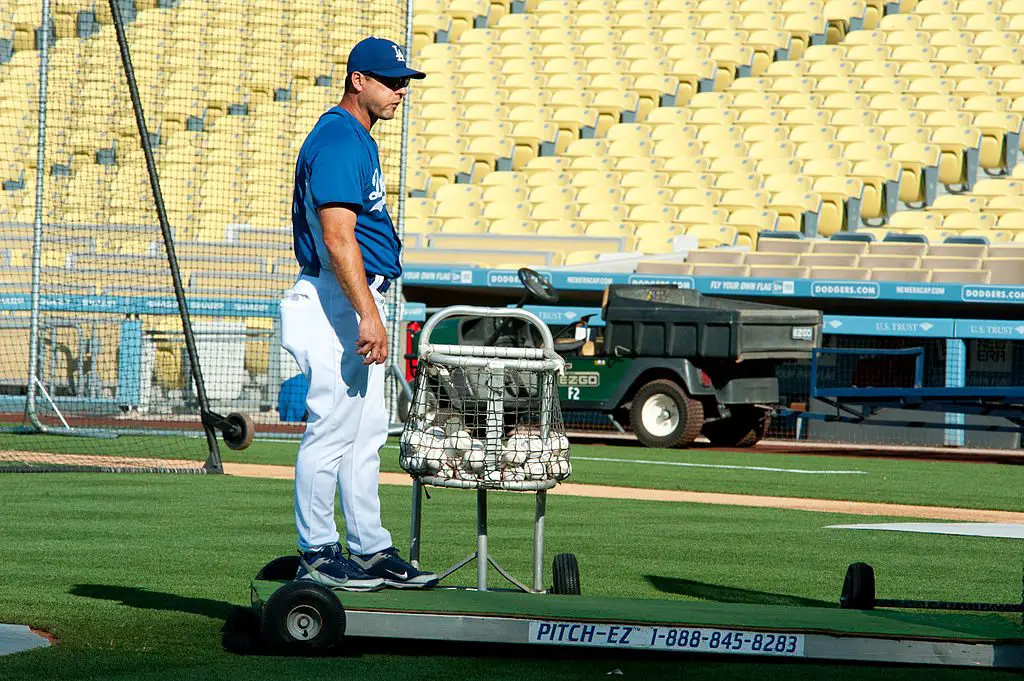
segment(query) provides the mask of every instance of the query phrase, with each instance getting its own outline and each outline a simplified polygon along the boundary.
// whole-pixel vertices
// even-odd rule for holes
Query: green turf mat
[[[348,609],[485,615],[668,625],[743,628],[814,633],[982,642],[1015,640],[1024,641],[1024,629],[999,616],[885,611],[856,611],[833,608],[672,601],[666,600],[543,595],[508,592],[484,592],[439,589],[411,592],[384,591],[372,593],[337,593]],[[253,586],[264,601],[285,582],[254,582]]]

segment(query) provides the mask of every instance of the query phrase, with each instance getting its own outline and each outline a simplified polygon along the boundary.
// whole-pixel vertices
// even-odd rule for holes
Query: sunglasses
[[[366,75],[372,79],[377,81],[394,92],[408,87],[410,81],[410,77],[387,77],[369,73],[364,75]]]

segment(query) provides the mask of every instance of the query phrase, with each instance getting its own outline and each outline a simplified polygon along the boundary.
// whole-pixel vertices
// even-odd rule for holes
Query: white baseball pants
[[[305,552],[340,541],[335,519],[335,489],[339,490],[349,551],[359,554],[373,553],[392,546],[391,534],[382,526],[378,493],[380,450],[386,441],[388,420],[384,399],[385,364],[363,365],[364,357],[356,352],[359,318],[332,271],[324,269],[317,278],[301,276],[281,300],[282,346],[292,355],[309,382],[307,398],[307,423],[296,461],[294,507],[299,549]],[[371,287],[381,318],[385,319],[383,296]]]

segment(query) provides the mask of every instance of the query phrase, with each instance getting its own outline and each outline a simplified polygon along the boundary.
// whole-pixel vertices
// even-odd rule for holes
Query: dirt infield
[[[154,458],[67,454],[60,454],[45,452],[13,451],[0,451],[0,463],[17,464],[28,466],[44,466],[91,467],[114,470],[127,469],[149,469],[188,470],[202,468],[203,461]]]
[[[1016,512],[925,506],[782,497],[775,497],[620,487],[584,484],[562,483],[548,494],[594,498],[627,499],[796,510],[855,515],[902,517],[983,522],[1024,523],[1024,513]],[[259,477],[283,479],[294,479],[294,469],[285,466],[227,463],[225,467],[226,474],[246,477]],[[408,475],[396,473],[381,473],[380,482],[385,485],[410,486],[412,481]]]
[[[587,484],[564,483],[548,492],[553,495],[595,498],[643,500],[794,510],[855,515],[899,517],[976,522],[1024,523],[1024,513],[992,510],[818,499],[634,488]],[[0,451],[0,462],[14,462],[29,465],[64,465],[72,467],[93,467],[110,470],[133,469],[194,470],[202,466],[201,462],[184,460],[78,455],[56,455],[48,453],[12,451]],[[224,463],[225,474],[246,477],[280,479],[294,479],[294,467],[288,466],[258,464]],[[411,486],[411,478],[405,474],[384,472],[379,478],[382,485]]]

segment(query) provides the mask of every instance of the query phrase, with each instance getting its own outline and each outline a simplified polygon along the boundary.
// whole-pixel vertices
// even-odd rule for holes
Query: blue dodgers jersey
[[[387,209],[385,179],[380,164],[377,145],[366,129],[348,112],[336,106],[322,115],[303,143],[297,158],[292,210],[294,251],[300,266],[313,265],[330,270],[330,263],[317,210],[325,205],[343,204],[357,212],[355,235],[360,247],[366,272],[394,279],[401,275],[400,255],[401,244]]]

